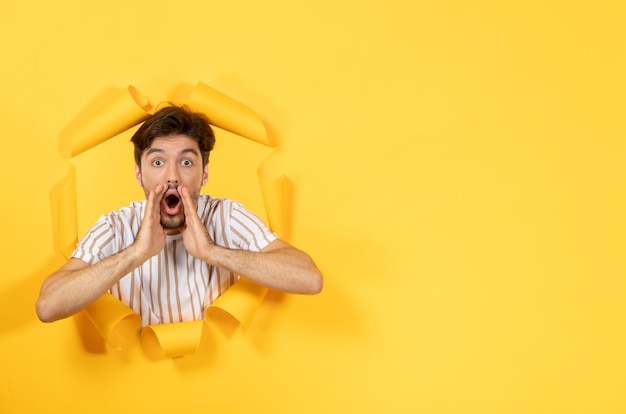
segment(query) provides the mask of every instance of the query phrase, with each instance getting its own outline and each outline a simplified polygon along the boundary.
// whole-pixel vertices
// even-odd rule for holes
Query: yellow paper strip
[[[141,328],[141,320],[138,314],[126,305],[109,293],[107,293],[85,308],[85,313],[108,344],[115,349],[121,349],[134,342],[138,336]]]
[[[68,131],[72,139],[72,149],[71,153],[72,157],[77,155],[139,124],[148,117],[151,106],[147,99],[133,86],[128,86],[92,114],[77,125],[72,126]]]
[[[211,124],[223,129],[267,146],[273,147],[275,145],[270,144],[264,123],[257,113],[250,108],[199,81],[191,94],[186,104],[191,110],[204,113],[207,115]]]
[[[291,231],[290,222],[291,209],[288,201],[288,196],[291,191],[291,182],[287,177],[283,176],[277,178],[269,179],[261,176],[259,177],[261,190],[270,228],[280,236],[283,240],[289,240]]]
[[[51,193],[51,202],[53,221],[52,223],[55,246],[58,251],[68,259],[76,245],[78,236],[76,190],[76,177],[75,170],[71,164],[69,174],[60,181],[53,189]]]
[[[272,168],[271,155],[261,165],[258,170],[258,176],[263,200],[270,228],[280,236],[283,240],[289,240],[291,233],[291,216],[292,212],[291,201],[291,197],[293,189],[291,181],[285,176],[277,172]]]
[[[204,325],[204,320],[197,321],[145,326],[141,334],[141,339],[142,345],[145,351],[149,356],[153,357],[163,356],[167,358],[179,357],[196,353],[200,344]]]
[[[249,326],[258,308],[262,302],[268,289],[245,278],[241,278],[213,302],[207,310],[207,315],[213,308],[217,308],[226,312],[236,319],[245,329]]]

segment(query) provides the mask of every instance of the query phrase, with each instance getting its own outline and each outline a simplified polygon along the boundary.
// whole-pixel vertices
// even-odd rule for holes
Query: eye
[[[185,159],[182,161],[182,165],[185,166],[189,166],[193,165],[192,161],[189,159]]]
[[[163,165],[163,161],[160,159],[157,159],[153,160],[151,164],[156,167],[162,166]]]

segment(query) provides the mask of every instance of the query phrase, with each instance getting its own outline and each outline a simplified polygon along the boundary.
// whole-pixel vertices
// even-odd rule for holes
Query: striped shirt
[[[238,279],[238,275],[227,270],[210,265],[192,256],[186,251],[181,234],[168,235],[164,249],[118,281],[110,290],[111,294],[126,304],[142,317],[142,326],[204,319],[205,309]],[[203,194],[198,199],[198,214],[214,243],[225,248],[259,251],[278,237],[255,215],[234,200],[214,198]],[[134,243],[143,217],[146,204],[146,200],[136,202],[101,217],[79,242],[71,256],[90,264],[96,263],[125,249]]]

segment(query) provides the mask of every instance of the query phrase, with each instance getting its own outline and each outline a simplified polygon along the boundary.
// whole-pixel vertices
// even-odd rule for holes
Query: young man
[[[144,190],[147,198],[104,216],[92,227],[78,244],[69,261],[44,281],[36,307],[39,318],[47,323],[75,314],[108,291],[141,315],[142,325],[159,324],[202,319],[206,308],[241,276],[270,288],[293,293],[314,294],[322,291],[322,274],[308,255],[278,238],[260,219],[233,200],[212,198],[199,192],[208,179],[208,158],[215,141],[214,134],[204,114],[190,112],[186,107],[168,106],[158,111],[142,124],[132,138],[135,149],[136,181]]]

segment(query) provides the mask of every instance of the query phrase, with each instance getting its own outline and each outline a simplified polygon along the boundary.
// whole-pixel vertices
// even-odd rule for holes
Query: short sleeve
[[[105,217],[101,217],[99,221],[91,228],[79,242],[70,257],[79,259],[89,264],[94,264],[112,254],[108,254],[107,251],[111,246],[114,239],[114,233],[112,227],[109,222]]]
[[[239,202],[230,201],[230,221],[231,239],[235,246],[241,249],[252,251],[260,251],[272,242],[278,238],[259,217],[245,208]]]

